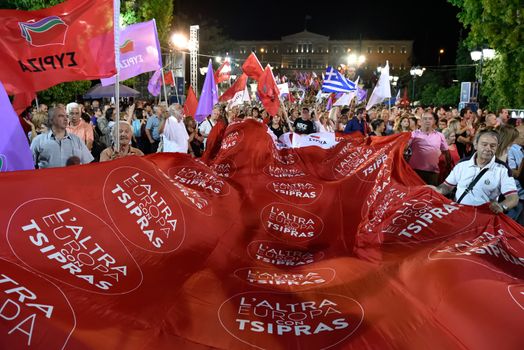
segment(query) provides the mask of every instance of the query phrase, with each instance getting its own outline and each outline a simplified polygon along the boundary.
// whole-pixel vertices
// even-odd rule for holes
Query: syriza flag
[[[107,0],[68,0],[56,6],[35,11],[0,10],[0,46],[2,50],[2,57],[0,67],[0,78],[9,94],[41,91],[59,83],[78,80],[90,80],[108,77],[116,73],[115,54],[115,24],[118,20],[119,12],[119,1]]]
[[[245,94],[247,87],[247,81],[248,77],[245,73],[241,73],[243,74],[234,82],[232,86],[221,95],[218,102],[227,102],[231,105],[238,105],[244,102],[245,98]]]
[[[134,24],[128,26],[120,32],[120,48],[119,79],[122,81],[146,72],[156,71],[162,67],[162,60],[160,46],[158,38],[156,23],[154,19],[150,21]],[[103,86],[111,85],[115,84],[115,76],[100,80]]]

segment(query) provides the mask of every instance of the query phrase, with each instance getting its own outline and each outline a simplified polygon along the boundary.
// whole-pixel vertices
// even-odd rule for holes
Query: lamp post
[[[415,90],[415,84],[416,78],[422,76],[425,70],[425,68],[422,68],[418,66],[414,67],[413,66],[410,70],[410,74],[413,78],[412,97],[412,102],[414,106]]]
[[[180,100],[177,81],[176,82],[176,78],[182,78],[182,86],[183,86],[181,94],[184,95],[185,80],[186,58],[186,50],[188,50],[189,44],[188,38],[185,34],[179,33],[175,33],[171,36],[170,41],[174,48],[173,59],[171,60],[174,72],[175,84],[175,92],[177,97],[178,103],[183,103]]]
[[[479,49],[470,52],[471,59],[475,62],[480,62],[477,66],[476,73],[476,79],[478,84],[477,89],[477,102],[480,95],[480,85],[482,85],[483,80],[482,76],[482,72],[484,60],[489,60],[494,58],[496,54],[495,49],[485,48],[481,50]]]
[[[438,66],[440,66],[441,62],[441,57],[445,52],[445,51],[442,47],[440,50],[439,48],[438,57]]]

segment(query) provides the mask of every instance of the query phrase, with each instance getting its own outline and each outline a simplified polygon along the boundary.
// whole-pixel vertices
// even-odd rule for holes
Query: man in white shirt
[[[161,121],[159,128],[159,132],[163,138],[163,152],[169,152],[188,153],[188,141],[189,137],[183,119],[183,107],[179,104],[172,104],[169,108],[169,117]]]
[[[215,106],[212,111],[211,115],[206,118],[199,126],[199,130],[200,134],[204,137],[204,146],[205,146],[207,142],[207,138],[209,135],[213,127],[215,126],[220,113],[220,108],[219,106]]]
[[[455,202],[460,200],[461,204],[476,206],[482,205],[486,203],[490,203],[490,210],[496,214],[505,212],[518,205],[518,198],[516,186],[507,166],[494,156],[498,146],[498,133],[490,130],[480,132],[475,136],[474,145],[477,152],[473,154],[471,158],[460,162],[455,166],[444,182],[437,187],[428,186],[445,195],[451,193],[456,186]],[[477,176],[483,169],[487,169],[483,175],[472,187],[471,185]],[[501,194],[505,196],[505,200],[498,202],[497,200]]]

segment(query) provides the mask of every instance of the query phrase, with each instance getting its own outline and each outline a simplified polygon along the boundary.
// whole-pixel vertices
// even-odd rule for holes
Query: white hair
[[[74,102],[70,103],[69,102],[66,106],[66,113],[69,114],[71,113],[72,109],[77,108],[78,108],[79,110],[80,106],[78,103]]]

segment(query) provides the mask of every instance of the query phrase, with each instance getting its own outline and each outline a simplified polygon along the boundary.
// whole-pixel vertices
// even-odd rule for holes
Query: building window
[[[384,50],[382,46],[379,46],[378,51],[378,53],[382,53],[380,54],[384,53]]]
[[[272,52],[273,53],[278,53],[278,47],[273,47]]]
[[[395,47],[394,46],[390,46],[389,51],[390,55],[391,54],[395,53]]]
[[[400,66],[400,70],[404,70],[405,68],[405,67],[404,63],[401,63]]]
[[[390,69],[392,70],[396,69],[395,68],[394,64],[392,63],[391,62]]]
[[[401,47],[400,52],[400,53],[405,54],[407,53],[406,47]]]
[[[309,59],[308,58],[307,63],[308,68],[311,68],[312,66],[312,61],[313,60]]]
[[[251,50],[252,52],[256,52],[256,47],[252,47]]]
[[[337,54],[339,52],[338,47],[334,47],[333,50],[334,48],[334,53]]]
[[[370,54],[374,53],[373,52],[373,48],[372,47],[368,47],[367,49],[367,53]]]
[[[370,69],[369,68],[369,66],[367,65],[363,68],[366,70]]]
[[[240,50],[240,54],[245,54],[246,52],[246,48],[245,47],[241,47]]]

